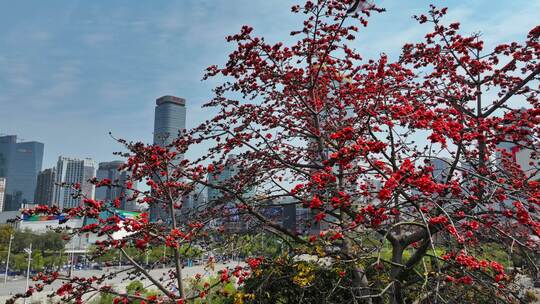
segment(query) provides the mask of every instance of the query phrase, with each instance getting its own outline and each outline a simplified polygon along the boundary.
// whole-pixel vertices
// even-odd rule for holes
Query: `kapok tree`
[[[486,298],[493,303],[521,301],[516,272],[505,270],[504,261],[487,253],[496,250],[521,258],[532,276],[537,272],[540,190],[538,157],[540,110],[538,101],[540,64],[540,26],[524,33],[524,41],[500,45],[486,51],[480,35],[461,35],[459,23],[443,22],[446,11],[432,6],[427,15],[416,16],[417,21],[434,26],[421,42],[406,44],[395,61],[383,54],[378,58],[364,61],[353,43],[361,25],[365,27],[370,13],[383,11],[372,5],[355,5],[354,1],[320,0],[293,7],[293,12],[306,14],[302,28],[291,33],[294,44],[267,43],[264,38],[254,36],[252,27],[244,26],[241,32],[226,39],[237,46],[224,66],[209,67],[205,78],[216,77],[225,81],[215,89],[215,97],[206,106],[218,108],[219,113],[164,148],[124,142],[130,151],[126,167],[136,180],[145,180],[153,191],[137,192],[133,199],[167,209],[168,218],[160,223],[149,222],[147,217],[122,222],[114,215],[74,233],[92,231],[107,236],[114,230],[124,229],[135,233],[121,240],[110,238],[100,243],[102,250],[121,250],[127,257],[126,245],[145,250],[148,246],[165,244],[174,249],[174,266],[164,281],[157,279],[132,258],[133,274],[148,278],[162,293],[150,299],[123,293],[105,285],[106,278],[65,278],[58,275],[37,277],[43,281],[68,280],[58,294],[79,299],[88,291],[109,292],[126,301],[136,299],[151,302],[181,302],[203,296],[236,276],[243,292],[236,295],[236,300],[252,303],[292,302],[295,294],[312,302],[387,303],[479,302]],[[251,226],[282,238],[289,250],[284,256],[248,258],[248,267],[222,271],[215,286],[205,285],[198,295],[187,295],[183,290],[181,246],[198,243],[208,250],[222,245],[225,224],[233,213]],[[281,206],[309,210],[309,216],[301,229],[284,225],[264,211]],[[222,194],[200,208],[186,209],[181,200],[199,186],[217,190]],[[86,199],[84,206],[68,211],[72,214],[93,217],[110,205]],[[207,142],[213,144],[206,155],[194,160],[181,160],[180,155],[195,145]],[[228,179],[212,179],[232,165],[239,171]],[[38,212],[51,212],[50,208],[41,208]]]

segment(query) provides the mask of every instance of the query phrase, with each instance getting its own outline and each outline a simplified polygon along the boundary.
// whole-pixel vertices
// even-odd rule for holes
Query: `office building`
[[[178,137],[179,133],[186,129],[186,103],[185,99],[173,96],[168,95],[160,97],[156,101],[154,125],[153,144],[164,147],[172,143],[174,139]],[[167,219],[167,209],[155,203],[150,205],[150,221],[156,221],[160,219]],[[183,156],[179,155],[176,160],[178,164]]]
[[[95,191],[95,199],[110,202],[114,201],[116,199],[120,199],[120,206],[117,208],[121,210],[132,211],[136,210],[136,203],[133,201],[129,201],[128,198],[133,195],[133,191],[125,188],[126,183],[129,177],[129,172],[125,170],[120,170],[120,166],[124,165],[124,161],[112,161],[110,162],[103,162],[99,164],[96,176],[98,180],[108,179],[112,181],[113,184],[118,186],[106,187],[98,187]]]
[[[452,164],[452,160],[447,158],[430,158],[429,162],[433,168],[432,175],[436,183],[445,183],[448,178]]]
[[[55,183],[56,179],[56,168],[49,168],[51,169],[46,169],[42,171],[38,174],[37,180],[37,184],[35,194],[35,203],[41,205],[46,205],[50,206],[53,204],[54,188]]]
[[[56,183],[54,191],[53,204],[57,205],[61,208],[69,208],[79,206],[82,201],[82,197],[74,197],[75,191],[70,187],[61,186],[61,184],[79,184],[82,194],[87,197],[93,199],[95,187],[89,180],[95,177],[96,171],[96,165],[94,161],[88,158],[84,159],[72,158],[60,156],[57,163],[56,170]]]
[[[193,191],[188,194],[185,199],[183,206],[186,211],[196,210],[200,210],[206,208],[207,196],[207,190],[206,186],[200,184],[196,184],[198,185],[195,185]]]
[[[162,146],[165,146],[171,143],[178,135],[180,131],[185,130],[186,124],[186,103],[185,99],[168,95],[160,97],[156,101],[154,127],[154,144]]]
[[[36,141],[23,142],[19,142],[16,135],[0,136],[0,177],[6,178],[5,193],[3,211],[18,210],[22,205],[26,204],[33,203],[38,174],[42,168],[44,144]]]
[[[220,186],[226,183],[234,178],[238,174],[239,170],[235,162],[237,158],[236,155],[229,155],[227,160],[223,169],[218,172],[213,172],[208,174],[208,183],[212,185]],[[212,187],[208,187],[207,194],[208,198],[208,202],[212,203],[221,199],[227,195],[220,190]]]
[[[233,233],[245,231],[248,227],[248,218],[242,214],[242,211],[235,207],[236,199],[228,193],[216,188],[217,187],[223,187],[227,188],[229,183],[234,183],[237,176],[240,172],[240,167],[238,163],[238,157],[235,155],[229,155],[223,167],[219,170],[208,174],[208,183],[216,187],[209,186],[207,192],[207,200],[209,206],[223,206],[223,214],[221,220],[226,230]],[[245,198],[254,197],[255,195],[255,189],[244,189],[245,191],[242,196]]]

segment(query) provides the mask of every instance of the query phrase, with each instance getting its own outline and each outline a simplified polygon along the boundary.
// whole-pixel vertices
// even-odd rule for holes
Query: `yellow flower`
[[[246,294],[242,292],[239,292],[235,294],[234,300],[234,304],[244,304],[244,299],[251,300],[255,299],[255,295],[253,294]]]
[[[296,268],[298,272],[293,278],[293,282],[302,287],[304,287],[310,284],[315,279],[315,275],[313,272],[313,268],[308,265],[303,263],[300,263],[295,265],[295,269]]]
[[[244,293],[240,292],[239,292],[235,294],[234,300],[234,304],[244,304]]]

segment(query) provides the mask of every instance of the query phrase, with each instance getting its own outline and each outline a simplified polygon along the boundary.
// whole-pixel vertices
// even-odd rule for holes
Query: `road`
[[[3,285],[3,276],[0,280],[0,303],[3,303],[13,295],[17,293],[25,292],[26,282],[25,278],[20,277],[15,280],[8,280],[7,284]],[[207,277],[215,274],[220,270],[229,267],[233,268],[240,264],[237,262],[233,262],[226,264],[216,264],[213,270],[206,269],[202,266],[184,267],[183,271],[183,275],[186,279],[194,277],[197,274]],[[31,304],[38,303],[46,303],[48,294],[58,289],[61,284],[60,282],[56,282],[50,286],[48,286],[40,293],[34,295],[26,302]],[[105,273],[117,272],[121,269],[117,267],[111,267],[103,270],[74,270],[73,275],[83,277],[99,276]],[[107,281],[107,284],[112,285],[123,291],[130,282],[131,281],[126,279],[126,274],[125,272]],[[160,268],[149,271],[152,276],[158,278],[163,276],[167,278],[167,272],[173,268]],[[145,286],[150,285],[149,280],[141,280]],[[16,303],[23,303],[23,299],[19,299]],[[157,289],[154,287],[150,287],[150,289]],[[30,282],[31,286],[34,282]]]

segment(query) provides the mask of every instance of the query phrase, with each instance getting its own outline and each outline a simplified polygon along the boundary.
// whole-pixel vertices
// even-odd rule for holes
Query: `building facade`
[[[235,163],[237,157],[234,155],[229,155],[225,165],[223,169],[219,172],[213,172],[208,174],[208,184],[219,186],[223,184],[227,183],[227,181],[231,180],[239,173],[239,169]],[[208,187],[207,193],[208,201],[209,203],[222,199],[224,195],[221,190],[212,187]]]
[[[119,199],[120,203],[119,209],[129,211],[136,211],[136,203],[127,199],[133,194],[133,191],[125,188],[126,183],[129,177],[129,172],[118,169],[125,163],[122,161],[112,161],[110,162],[101,162],[99,164],[96,176],[98,180],[107,179],[111,180],[113,184],[119,185],[116,187],[98,187],[95,191],[95,198],[103,201],[110,202]]]
[[[79,184],[84,195],[89,198],[94,198],[95,186],[88,181],[96,176],[96,165],[94,161],[88,158],[84,159],[72,158],[60,156],[57,163],[56,170],[56,182],[54,189],[53,204],[58,206],[61,208],[70,208],[79,206],[82,201],[82,197],[72,197],[75,192],[71,187],[60,186],[62,184]]]
[[[51,169],[46,169],[42,171],[38,175],[37,180],[37,184],[35,194],[35,198],[34,200],[36,204],[42,205],[46,205],[50,206],[53,204],[54,188],[55,183],[56,179],[56,168],[49,168]]]
[[[3,211],[19,210],[22,205],[34,203],[34,197],[37,181],[37,177],[42,168],[44,144],[36,141],[22,142],[18,142],[16,135],[0,136],[0,177],[6,178],[5,193]]]
[[[163,147],[171,144],[181,131],[185,130],[186,126],[186,102],[183,98],[167,95],[161,97],[156,100],[154,126],[153,143]],[[157,204],[152,204],[150,207],[150,220],[154,221],[167,218],[167,211]],[[183,156],[179,155],[176,161],[179,163]]]
[[[249,227],[249,217],[245,215],[243,211],[236,208],[236,199],[217,188],[216,187],[228,187],[227,184],[233,182],[237,177],[241,169],[238,163],[238,156],[230,154],[228,157],[223,168],[217,172],[208,173],[208,182],[210,186],[207,187],[207,203],[210,208],[217,205],[222,206],[223,210],[222,218],[220,220],[226,230],[231,233],[236,233],[245,232]],[[247,189],[243,194],[244,199],[245,198],[255,197],[256,193],[255,189]],[[276,211],[269,208],[266,209],[268,215]]]
[[[185,208],[187,212],[188,211],[195,210],[202,210],[208,206],[206,206],[207,200],[207,187],[200,184],[196,184],[194,188],[192,192],[191,192],[187,195],[183,204],[183,208]]]
[[[154,127],[154,144],[162,146],[165,146],[171,143],[178,135],[180,131],[185,130],[186,124],[186,103],[185,99],[168,95],[160,97],[156,101]]]

